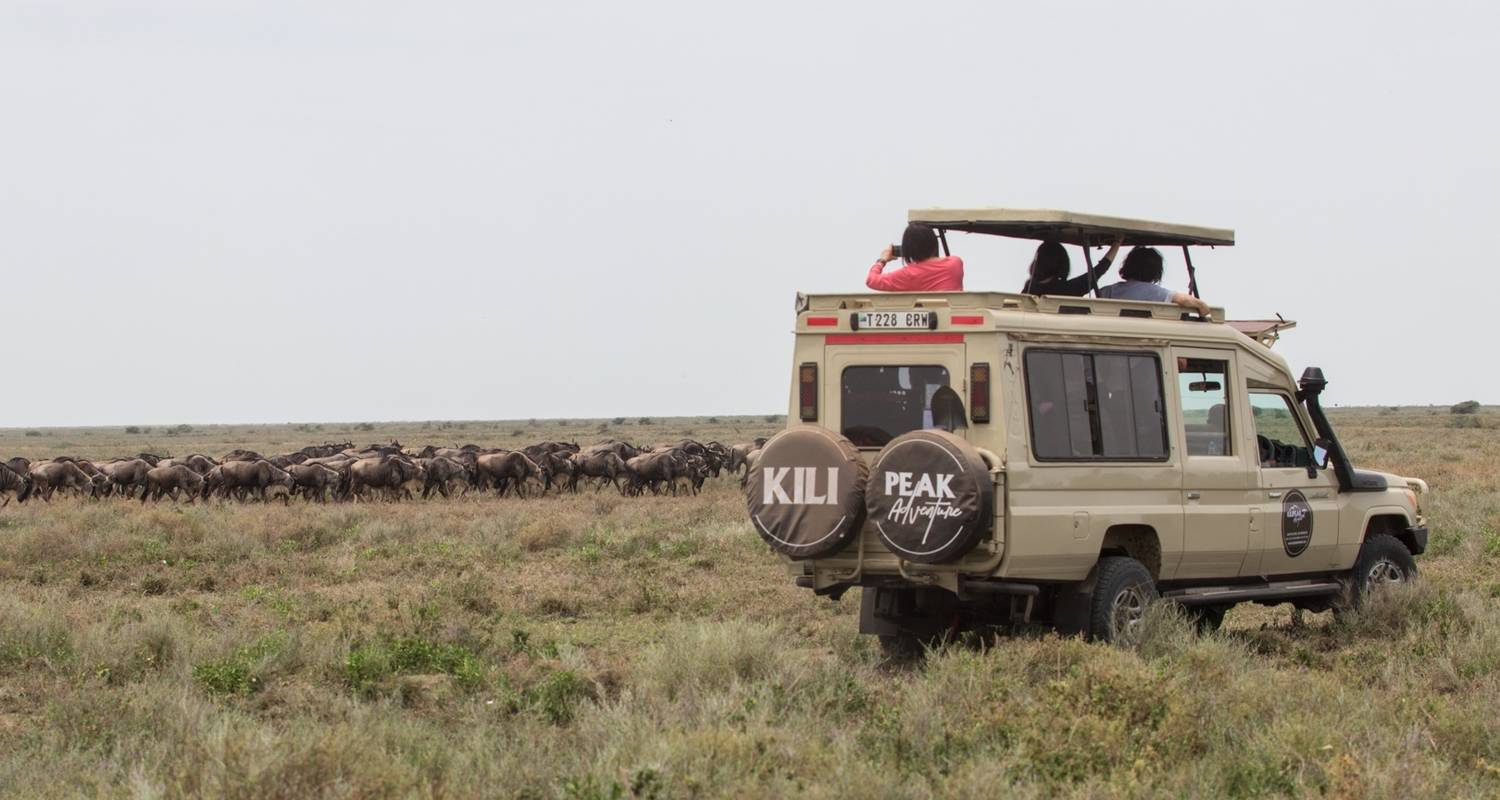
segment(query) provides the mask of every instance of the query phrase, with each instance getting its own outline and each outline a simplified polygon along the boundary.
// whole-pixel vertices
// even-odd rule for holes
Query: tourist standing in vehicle
[[[1081,297],[1088,294],[1091,284],[1089,272],[1070,279],[1071,263],[1066,249],[1058,242],[1048,240],[1039,245],[1030,267],[1028,279],[1021,291],[1025,294]],[[1093,277],[1095,282],[1108,271],[1124,238],[1118,236],[1108,252],[1093,269]]]
[[[1175,292],[1159,285],[1163,272],[1163,260],[1159,251],[1151,247],[1134,247],[1125,258],[1120,271],[1121,281],[1098,290],[1101,298],[1158,302],[1170,302],[1204,316],[1211,314],[1207,303],[1187,293]]]
[[[886,265],[896,257],[893,246],[887,246],[869,270],[866,282],[868,288],[879,291],[904,292],[926,291],[933,292],[963,292],[963,261],[956,256],[939,257],[938,239],[932,228],[917,224],[909,224],[903,235],[899,253],[905,265],[900,269],[888,274],[883,272]]]

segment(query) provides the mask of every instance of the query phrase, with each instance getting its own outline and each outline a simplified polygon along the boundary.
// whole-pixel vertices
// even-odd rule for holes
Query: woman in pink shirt
[[[963,292],[963,261],[957,256],[939,257],[938,239],[934,231],[927,226],[909,223],[902,237],[901,251],[904,267],[888,274],[883,272],[885,265],[894,260],[893,247],[887,246],[869,271],[865,285],[872,290],[898,292]]]

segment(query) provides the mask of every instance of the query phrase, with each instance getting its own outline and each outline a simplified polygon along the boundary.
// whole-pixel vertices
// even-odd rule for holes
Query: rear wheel
[[[1088,634],[1090,639],[1131,645],[1138,641],[1141,626],[1148,608],[1158,595],[1150,572],[1139,562],[1129,557],[1106,557],[1099,561],[1095,587],[1092,597]]]
[[[1392,586],[1409,583],[1417,577],[1417,569],[1413,556],[1403,543],[1388,534],[1378,533],[1368,537],[1362,546],[1353,571],[1353,583],[1349,607],[1358,608],[1370,596]]]

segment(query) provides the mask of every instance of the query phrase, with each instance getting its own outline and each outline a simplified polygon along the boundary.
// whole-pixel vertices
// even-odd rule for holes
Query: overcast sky
[[[1328,403],[1500,402],[1500,371],[1490,370],[1500,147],[1496,4],[1330,2],[1094,4],[660,3],[70,2],[0,2],[0,319],[7,333],[0,426],[557,417],[785,412],[795,291],[860,291],[871,259],[901,232],[908,207],[991,206],[1057,208],[1235,228],[1238,244],[1197,258],[1203,295],[1240,319],[1280,313],[1301,323],[1278,347],[1296,369],[1318,363],[1330,379]],[[1022,283],[1030,246],[956,236],[970,289],[1014,290]],[[1180,259],[1169,257],[1167,283],[1181,289]]]

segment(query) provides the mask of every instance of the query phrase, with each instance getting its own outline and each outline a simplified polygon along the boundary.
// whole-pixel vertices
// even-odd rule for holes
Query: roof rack
[[[913,209],[908,212],[908,222],[926,225],[937,231],[945,255],[949,253],[946,234],[949,230],[1036,240],[1049,240],[1078,246],[1082,249],[1093,293],[1097,295],[1098,288],[1093,276],[1093,258],[1088,248],[1113,244],[1117,238],[1126,246],[1178,246],[1182,248],[1188,272],[1188,290],[1192,296],[1199,297],[1196,274],[1188,247],[1196,246],[1234,246],[1233,229],[1221,229],[1056,210],[982,208],[978,209]]]

